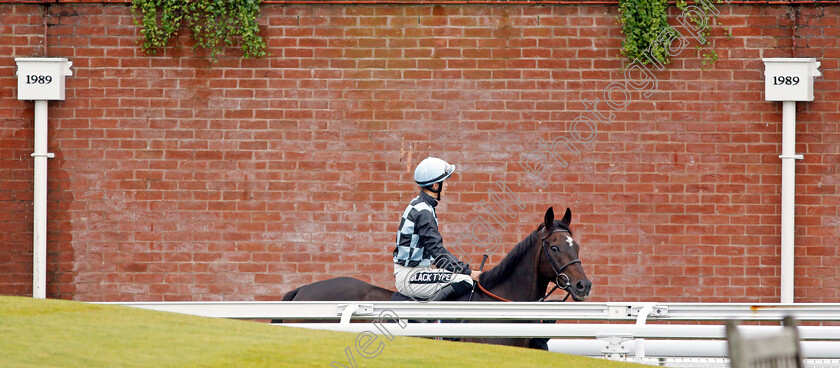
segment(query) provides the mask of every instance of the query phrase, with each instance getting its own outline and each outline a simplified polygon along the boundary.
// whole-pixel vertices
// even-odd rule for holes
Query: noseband
[[[576,263],[580,264],[581,262],[579,258],[572,260],[560,267],[558,267],[554,259],[550,256],[548,248],[548,243],[547,239],[553,234],[559,232],[570,232],[564,229],[555,229],[544,237],[541,240],[542,249],[546,256],[555,273],[554,287],[543,297],[538,301],[542,302],[556,290],[561,289],[567,292],[567,295],[564,297],[563,302],[567,300],[571,294],[570,288],[571,286],[570,279],[563,271],[569,266]],[[560,281],[562,277],[563,282]]]

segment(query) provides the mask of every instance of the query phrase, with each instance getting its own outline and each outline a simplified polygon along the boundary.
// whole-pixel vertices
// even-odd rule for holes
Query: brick
[[[720,58],[711,70],[703,70],[695,53],[680,53],[666,71],[655,73],[659,88],[647,97],[633,90],[631,103],[620,111],[603,102],[606,85],[623,80],[620,30],[606,6],[381,6],[264,6],[263,17],[271,57],[240,61],[234,49],[214,66],[192,53],[187,35],[155,58],[136,51],[136,32],[125,6],[59,4],[52,8],[47,35],[50,54],[72,57],[76,76],[68,78],[68,100],[51,105],[51,148],[60,158],[50,162],[50,260],[60,269],[49,289],[51,296],[95,300],[206,300],[267,298],[308,282],[343,273],[391,287],[389,261],[396,218],[416,191],[410,180],[414,164],[427,155],[440,155],[460,167],[438,211],[447,244],[469,225],[494,182],[505,183],[524,202],[502,231],[507,250],[535,227],[547,205],[571,205],[587,273],[598,282],[598,300],[699,301],[696,274],[720,289],[715,301],[776,301],[778,264],[780,104],[762,101],[760,57],[816,56],[825,74],[817,82],[818,101],[799,105],[800,134],[797,150],[807,157],[797,168],[797,245],[813,291],[796,296],[801,303],[833,301],[826,285],[840,284],[831,267],[836,267],[837,187],[830,177],[836,164],[838,73],[836,30],[840,14],[826,12],[803,18],[791,43],[786,8],[757,5],[726,8],[718,20],[734,32],[731,40],[712,32]],[[13,80],[0,81],[0,153],[0,167],[10,174],[0,184],[0,240],[13,251],[0,254],[0,264],[13,272],[0,278],[0,293],[25,296],[31,276],[24,254],[31,245],[31,139],[31,105],[15,101]],[[574,118],[589,116],[582,99],[599,98],[598,111],[613,120],[598,122],[594,143],[575,146],[581,154],[556,149],[569,164],[564,167],[551,156],[542,156],[545,171],[533,178],[519,162],[528,153],[552,154],[536,141],[569,136]],[[0,23],[13,37],[0,41],[4,56],[37,55],[44,33],[41,7],[4,3]],[[332,246],[352,250],[346,258],[322,251]],[[636,273],[660,276],[650,281]]]

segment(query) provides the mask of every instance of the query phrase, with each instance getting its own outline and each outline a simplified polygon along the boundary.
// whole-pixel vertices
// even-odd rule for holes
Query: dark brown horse
[[[553,208],[549,208],[545,213],[544,222],[511,250],[508,254],[498,265],[482,274],[479,283],[482,288],[477,288],[471,299],[473,301],[497,301],[502,299],[512,301],[536,301],[544,298],[549,283],[554,283],[558,287],[566,291],[575,301],[584,301],[589,294],[592,284],[587,278],[579,259],[579,244],[573,239],[570,227],[572,212],[567,208],[562,220],[555,221]],[[394,291],[372,285],[354,278],[340,277],[308,284],[291,291],[283,297],[283,301],[390,301]],[[488,338],[490,339],[463,339],[463,341],[481,342],[514,346],[533,347],[541,345],[529,340],[538,340],[544,344],[545,339]],[[470,296],[463,296],[461,300],[465,300]]]

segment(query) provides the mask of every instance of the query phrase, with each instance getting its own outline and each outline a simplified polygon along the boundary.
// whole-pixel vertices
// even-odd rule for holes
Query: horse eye
[[[559,250],[559,248],[555,245],[553,245],[549,248],[553,251],[558,252]]]

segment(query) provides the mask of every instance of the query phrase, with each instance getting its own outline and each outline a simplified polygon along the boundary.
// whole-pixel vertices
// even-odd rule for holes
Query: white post
[[[637,317],[636,324],[638,326],[644,326],[648,317],[653,309],[653,305],[646,305],[641,308]],[[640,338],[635,340],[636,358],[643,358],[646,356],[645,347],[645,340]]]
[[[46,269],[47,201],[47,158],[54,156],[47,152],[47,100],[35,100],[35,132],[34,153],[30,156],[34,157],[34,176],[33,241],[33,297],[42,299],[46,298]]]
[[[73,75],[71,69],[72,63],[65,58],[14,58],[17,64],[18,100],[35,101],[34,116],[35,123],[34,136],[34,151],[31,155],[34,159],[33,223],[33,298],[46,299],[47,219],[47,158],[53,158],[53,154],[47,152],[47,124],[48,116],[47,111],[48,101],[54,100],[63,101],[65,97],[65,77]]]
[[[781,248],[780,295],[781,303],[794,303],[794,226],[795,194],[795,160],[804,158],[795,152],[795,125],[796,101],[814,101],[814,78],[822,75],[818,68],[822,64],[814,58],[764,58],[765,70],[765,101],[782,101],[782,152],[780,157],[782,161],[781,230]]]
[[[783,101],[782,144],[782,186],[781,209],[781,303],[794,303],[794,218],[795,196],[795,160],[803,158],[795,153],[795,120],[796,101]]]

